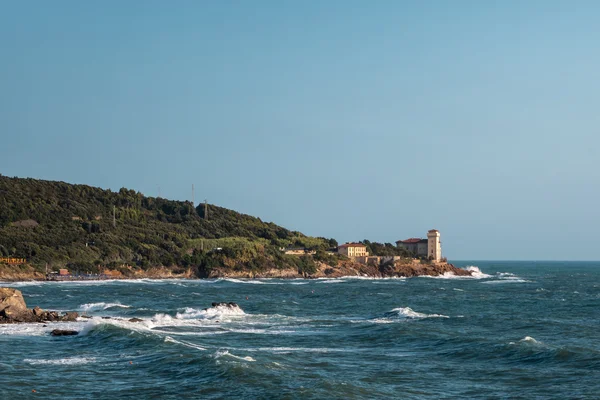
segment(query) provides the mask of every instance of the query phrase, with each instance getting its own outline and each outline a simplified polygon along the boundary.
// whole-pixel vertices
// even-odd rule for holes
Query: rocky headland
[[[338,278],[352,276],[357,276],[377,278],[429,276],[449,275],[462,276],[472,276],[472,271],[456,267],[449,263],[428,263],[409,259],[402,262],[381,265],[363,264],[351,261],[340,261],[337,265],[332,266],[322,262],[316,262],[316,270],[311,273],[300,271],[296,268],[268,268],[257,270],[230,267],[224,266],[212,268],[205,278],[213,279],[224,278],[258,279],[263,278],[293,279],[304,278]],[[180,273],[174,273],[172,269],[165,267],[156,267],[143,270],[129,267],[121,270],[113,270],[107,269],[103,271],[104,279],[193,279],[199,277],[192,268],[185,269]],[[32,268],[22,267],[6,267],[0,268],[0,281],[16,281],[45,280],[45,276]]]

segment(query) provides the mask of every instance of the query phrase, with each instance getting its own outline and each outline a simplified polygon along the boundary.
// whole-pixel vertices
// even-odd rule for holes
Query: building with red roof
[[[417,238],[412,238],[396,241],[396,246],[404,248],[418,257],[426,257],[435,261],[440,261],[442,257],[441,250],[440,234],[438,230],[433,229],[428,231],[427,235],[427,239]]]

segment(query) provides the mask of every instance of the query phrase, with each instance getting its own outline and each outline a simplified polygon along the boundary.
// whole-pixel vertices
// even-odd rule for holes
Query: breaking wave
[[[71,358],[49,359],[24,359],[23,362],[33,365],[78,365],[92,363],[96,361],[96,357],[69,357]]]
[[[197,318],[212,319],[221,318],[224,316],[236,316],[247,315],[238,305],[233,306],[220,304],[214,307],[207,308],[199,310],[194,308],[186,307],[183,311],[176,314],[176,319],[184,319]]]
[[[131,308],[131,306],[118,303],[111,303],[99,302],[97,303],[89,303],[83,304],[79,306],[80,310],[85,311],[102,310],[106,310],[112,308]]]

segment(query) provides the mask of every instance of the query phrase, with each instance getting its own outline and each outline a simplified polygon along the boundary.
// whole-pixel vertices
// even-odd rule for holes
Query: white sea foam
[[[413,319],[436,318],[449,318],[449,316],[438,314],[426,314],[414,311],[409,307],[399,307],[401,308],[396,308],[385,314],[385,316],[388,320],[391,319],[397,319],[401,320],[408,319]]]
[[[23,362],[33,365],[78,365],[92,363],[96,361],[96,357],[69,357],[71,358],[49,359],[24,359]]]
[[[501,280],[492,280],[483,282],[481,283],[488,284],[497,284],[516,283],[529,283],[532,281],[521,279],[505,279]]]
[[[238,356],[231,353],[227,350],[218,350],[214,353],[213,358],[218,359],[224,357],[228,357],[243,361],[255,362],[256,360],[253,358],[249,356],[245,357]]]
[[[9,282],[1,282],[0,280],[0,286],[5,287],[23,287],[36,286],[40,286],[44,284],[46,282],[40,281],[29,281]]]
[[[36,323],[3,324],[0,324],[0,336],[49,336],[51,331],[55,329],[72,330],[78,331],[81,336],[88,332],[90,327],[89,323],[75,322],[48,322],[44,324]]]
[[[110,308],[131,308],[131,306],[118,303],[111,303],[100,302],[96,303],[88,303],[80,305],[79,307],[82,311],[105,310],[109,309]]]
[[[300,352],[319,353],[342,352],[355,352],[357,349],[347,349],[325,348],[316,348],[294,347],[260,347],[258,348],[243,348],[238,350],[250,352],[270,352],[275,353],[286,354],[292,352]],[[231,350],[237,350],[232,348],[231,348]]]
[[[534,344],[538,344],[541,343],[532,337],[528,336],[527,336],[520,340],[520,342],[525,342]]]
[[[168,342],[182,345],[186,347],[193,348],[197,350],[205,351],[207,349],[205,348],[200,346],[186,341],[180,340],[176,340],[169,336],[166,336],[164,340],[166,342]]]
[[[435,276],[420,276],[424,278],[443,279],[482,279],[489,278],[492,276],[482,272],[478,267],[474,266],[468,266],[463,269],[471,272],[471,275],[462,276],[458,275],[455,275],[452,271],[448,271],[441,275]]]
[[[267,282],[263,280],[253,279],[246,279],[226,278],[221,278],[218,280],[227,281],[232,283],[251,284],[271,284],[271,285],[275,284],[279,284],[281,283],[275,282]]]
[[[221,319],[224,317],[239,316],[246,315],[244,311],[237,305],[233,306],[225,305],[219,305],[217,306],[204,309],[200,310],[194,308],[186,307],[182,313],[178,312],[176,315],[176,319],[204,318],[205,319]]]
[[[538,346],[539,345],[543,345],[543,343],[530,336],[526,336],[518,342],[519,343],[530,345],[534,345]],[[513,345],[517,344],[517,343],[513,342],[511,342],[508,344]]]

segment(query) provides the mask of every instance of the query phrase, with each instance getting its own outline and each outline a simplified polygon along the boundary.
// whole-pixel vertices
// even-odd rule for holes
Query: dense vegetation
[[[416,257],[416,256],[404,248],[396,246],[390,243],[386,243],[384,244],[376,242],[371,242],[368,240],[364,240],[360,243],[362,243],[367,247],[367,251],[371,254],[381,256],[391,256],[412,257]]]
[[[196,207],[189,201],[176,201],[145,196],[141,193],[123,188],[118,192],[82,185],[32,179],[11,178],[0,175],[0,256],[23,257],[41,269],[47,263],[53,267],[66,266],[74,272],[98,272],[106,267],[117,268],[127,265],[142,269],[157,266],[168,266],[174,269],[191,267],[201,276],[207,275],[213,268],[224,267],[240,270],[260,271],[269,268],[297,268],[299,272],[310,273],[315,270],[315,259],[310,256],[287,256],[280,250],[285,247],[296,246],[317,250],[316,259],[331,264],[337,262],[337,257],[324,252],[338,244],[334,239],[309,237],[271,223],[266,223],[257,218],[213,205],[208,205],[208,219],[204,214],[204,204]]]

